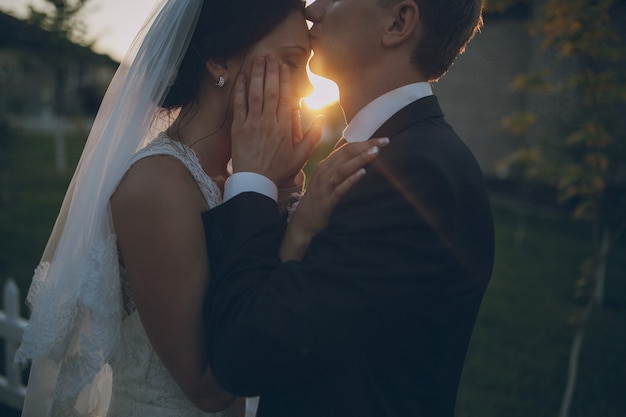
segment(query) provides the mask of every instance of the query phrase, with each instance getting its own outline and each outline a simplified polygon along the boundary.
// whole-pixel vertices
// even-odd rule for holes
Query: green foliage
[[[625,127],[619,115],[626,107],[626,72],[622,70],[626,57],[626,46],[617,33],[610,15],[616,5],[614,0],[544,0],[531,21],[531,33],[540,37],[546,53],[556,55],[557,63],[575,71],[565,77],[559,76],[548,66],[534,73],[518,75],[512,82],[513,89],[533,94],[575,97],[578,103],[576,110],[557,121],[561,127],[559,136],[535,137],[527,150],[507,158],[502,164],[503,168],[511,165],[522,166],[527,177],[544,179],[558,188],[560,201],[577,201],[573,216],[594,221],[604,218],[605,211],[612,208],[604,205],[606,188],[617,184],[624,185],[620,176],[626,159],[626,142]],[[512,115],[504,120],[504,127],[520,137],[537,125],[554,124],[554,120],[541,120],[540,115],[524,114]],[[615,221],[626,221],[626,215]]]
[[[557,106],[561,103],[568,105],[543,118],[541,114],[523,113],[509,116],[502,122],[505,127],[517,136],[528,135],[527,147],[516,152],[503,161],[500,167],[504,172],[517,175],[526,181],[546,181],[557,189],[559,202],[568,202],[573,208],[573,218],[588,220],[594,227],[589,254],[577,257],[579,270],[574,285],[574,306],[568,317],[568,323],[578,326],[577,336],[588,330],[593,306],[605,304],[606,264],[610,250],[626,227],[626,122],[623,117],[626,107],[626,73],[623,68],[626,61],[626,45],[617,32],[621,23],[613,21],[613,15],[624,11],[625,4],[617,0],[535,0],[529,32],[540,40],[543,51],[543,67],[530,74],[521,74],[512,81],[514,91],[521,91]],[[566,380],[558,385],[566,387],[559,415],[570,415],[570,410],[581,409],[580,404],[572,405],[577,380],[584,380],[578,376],[579,350],[571,350],[571,363]],[[622,415],[625,409],[598,412],[606,407],[599,402],[588,409],[595,410],[589,415]]]
[[[69,69],[76,64],[73,54],[77,44],[91,48],[93,42],[86,41],[87,28],[83,18],[84,7],[93,0],[45,0],[46,9],[38,9],[31,5],[28,22],[52,33],[49,43],[51,47],[47,54],[42,55],[42,59],[49,65],[54,75],[53,93],[49,105],[53,108],[55,113],[62,115],[66,114],[68,109],[66,91]]]
[[[533,126],[536,122],[537,117],[535,113],[528,111],[524,111],[520,112],[514,113],[505,117],[502,122],[504,128],[508,130],[516,136],[518,137],[523,135],[527,132],[529,128]]]
[[[531,4],[531,0],[483,0],[483,4],[485,11],[490,12],[503,12],[515,6],[527,4]]]
[[[553,84],[548,81],[548,71],[543,71],[540,73],[518,74],[513,80],[511,86],[514,91],[524,91],[543,94],[549,94],[554,91],[555,87]]]
[[[556,49],[562,57],[587,57],[595,59],[603,59],[610,62],[617,62],[624,59],[625,50],[620,44],[620,38],[613,29],[610,12],[616,0],[548,0],[541,9],[533,26],[536,33],[541,33],[545,38],[543,44],[546,48]]]
[[[561,158],[548,179],[558,186],[562,201],[575,198],[580,201],[574,212],[575,217],[606,221],[605,211],[612,208],[603,205],[607,184],[619,182],[619,171],[623,168],[626,157],[625,147],[624,126],[615,123],[616,117],[626,104],[626,73],[621,69],[626,59],[626,47],[614,29],[611,12],[615,4],[615,0],[548,0],[541,10],[533,29],[544,37],[543,46],[548,49],[556,50],[563,59],[574,59],[581,70],[562,82],[558,89],[564,92],[571,91],[577,92],[582,99],[580,112],[573,115],[568,130],[559,144],[561,153],[565,158]],[[626,220],[622,217],[616,220],[620,223]],[[549,162],[553,163],[555,158],[551,158]]]
[[[85,44],[85,36],[87,32],[87,27],[82,18],[82,14],[86,5],[93,0],[45,0],[46,4],[46,10],[37,9],[32,5],[29,6],[29,13],[28,22],[36,26],[56,34],[61,38],[74,43]]]

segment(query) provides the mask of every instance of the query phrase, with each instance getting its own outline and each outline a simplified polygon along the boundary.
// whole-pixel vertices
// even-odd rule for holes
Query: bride
[[[303,175],[299,172],[320,137],[322,120],[317,120],[303,135],[297,111],[300,97],[310,88],[305,68],[310,52],[308,34],[301,0],[170,0],[161,2],[137,38],[112,81],[93,126],[41,262],[36,270],[27,300],[33,311],[15,360],[32,363],[23,416],[157,416],[243,416],[245,399],[236,399],[217,385],[207,364],[202,308],[211,273],[200,213],[221,203],[224,183],[229,176],[233,99],[234,80],[264,80],[264,94],[247,100],[263,100],[263,116],[277,120],[292,133],[292,145],[300,157],[292,162],[292,175],[280,185],[279,202],[302,187]],[[312,179],[327,176],[335,189],[311,186],[289,225],[312,236],[322,226],[334,202],[362,173],[361,167],[375,157],[366,142],[344,146],[320,164]],[[304,250],[287,232],[280,254],[291,259]],[[248,415],[255,413],[250,405]]]

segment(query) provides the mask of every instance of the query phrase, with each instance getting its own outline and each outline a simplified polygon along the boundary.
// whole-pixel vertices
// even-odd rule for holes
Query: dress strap
[[[137,152],[132,158],[130,162],[131,165],[144,158],[159,155],[166,155],[174,157],[184,164],[192,175],[198,185],[210,208],[212,208],[222,203],[222,195],[221,191],[217,185],[204,171],[194,150],[180,142],[172,140],[164,132],[161,133],[145,147]]]

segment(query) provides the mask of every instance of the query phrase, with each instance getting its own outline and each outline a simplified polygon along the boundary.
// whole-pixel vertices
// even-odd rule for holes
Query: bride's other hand
[[[385,146],[390,141],[387,137],[360,142],[347,144],[335,151],[317,165],[304,195],[298,203],[297,209],[292,216],[281,244],[280,257],[283,262],[291,260],[301,260],[312,238],[327,226],[331,213],[340,199],[365,173],[364,166],[371,162],[379,153],[380,147]]]
[[[323,118],[316,119],[310,129],[302,135],[293,133],[298,129],[292,128],[293,118],[293,104],[298,102],[292,95],[289,68],[286,64],[279,64],[275,57],[269,56],[265,58],[257,57],[253,61],[249,82],[248,93],[246,98],[246,80],[244,75],[239,75],[234,88],[233,123],[231,131],[232,143],[232,158],[233,172],[255,172],[268,178],[278,185],[283,184],[293,179],[309,158],[320,139]]]

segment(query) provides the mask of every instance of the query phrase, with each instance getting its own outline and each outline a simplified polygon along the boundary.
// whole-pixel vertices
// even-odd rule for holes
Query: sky
[[[91,0],[85,7],[84,19],[87,23],[89,30],[87,37],[96,41],[94,49],[98,52],[109,55],[116,60],[121,60],[136,34],[154,6],[157,4],[158,0]],[[19,17],[25,17],[30,3],[38,7],[46,3],[41,0],[0,0],[0,9],[8,12]]]
[[[137,33],[152,10],[159,0],[90,0],[84,11],[84,18],[88,27],[87,40],[95,40],[94,49],[98,53],[110,55],[115,60],[120,61]],[[311,81],[315,88],[315,92],[305,101],[311,108],[318,108],[337,99],[336,86],[328,81],[314,75],[310,74]],[[47,4],[42,0],[0,0],[0,10],[22,18],[26,16],[28,9],[28,5],[33,5],[40,9]],[[307,4],[313,1],[308,0]]]

